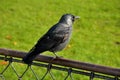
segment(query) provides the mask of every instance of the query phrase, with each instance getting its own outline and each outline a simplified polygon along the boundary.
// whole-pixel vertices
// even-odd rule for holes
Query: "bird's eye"
[[[74,15],[73,17],[72,15],[72,21],[76,20],[75,19]]]

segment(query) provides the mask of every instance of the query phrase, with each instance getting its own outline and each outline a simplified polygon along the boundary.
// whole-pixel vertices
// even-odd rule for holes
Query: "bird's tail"
[[[41,51],[41,50],[33,47],[27,54],[24,58],[23,56],[23,62],[27,64],[31,64],[33,60],[34,60],[37,55],[40,55],[38,54],[44,52],[44,50]]]

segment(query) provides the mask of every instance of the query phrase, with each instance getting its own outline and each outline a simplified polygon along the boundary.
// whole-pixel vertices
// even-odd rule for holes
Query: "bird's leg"
[[[52,53],[55,55],[55,59],[56,58],[60,57],[54,52]]]
[[[55,56],[55,58],[64,58],[62,56],[58,56],[54,51],[53,53]]]
[[[56,56],[55,57],[54,56],[50,62],[51,64],[53,60],[57,58],[62,58],[60,57],[54,52],[52,53]]]
[[[50,60],[50,63],[51,65],[52,61],[58,57],[56,53],[54,52],[52,53],[56,56],[54,57]]]

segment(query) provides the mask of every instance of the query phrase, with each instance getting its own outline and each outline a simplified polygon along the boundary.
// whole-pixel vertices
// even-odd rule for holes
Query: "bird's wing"
[[[64,31],[61,31],[53,33],[55,35],[51,35],[51,39],[52,39],[58,43],[62,43],[68,39],[69,35],[69,33]]]
[[[51,39],[50,39],[50,36],[46,34],[38,40],[37,44],[35,45],[35,47],[41,48],[41,49],[44,48],[44,50],[49,50],[56,42]],[[42,48],[41,47],[42,47]]]
[[[40,38],[35,46],[37,48],[41,48],[42,49],[43,47],[44,50],[48,50],[54,46],[55,48],[55,46],[60,44],[61,43],[65,42],[69,37],[69,30],[68,29],[70,28],[64,27],[66,28],[62,27],[64,25],[58,24],[57,24],[55,25],[44,35]]]
[[[54,26],[56,27],[53,26],[50,30],[49,32],[48,30],[48,34],[52,34],[50,35],[50,39],[51,38],[54,40],[58,42],[64,42],[65,40],[69,38],[70,31],[72,30],[70,30],[71,28],[72,27],[64,24],[59,23]],[[52,32],[51,30],[52,28]],[[54,30],[53,31],[53,29],[54,29]],[[50,33],[50,32],[51,32],[52,33]]]

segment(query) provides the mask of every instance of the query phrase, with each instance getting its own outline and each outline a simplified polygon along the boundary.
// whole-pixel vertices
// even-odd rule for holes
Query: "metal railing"
[[[98,78],[108,80],[120,80],[120,69],[114,68],[98,65],[88,63],[77,61],[61,58],[52,58],[54,57],[40,55],[35,58],[35,60],[32,65],[28,65],[24,72],[23,72],[20,76],[17,72],[15,68],[12,64],[12,62],[23,63],[21,60],[21,58],[23,58],[26,54],[26,52],[19,51],[7,49],[0,48],[0,56],[1,54],[0,59],[3,60],[7,61],[9,62],[5,68],[0,72],[0,76],[2,80],[5,80],[4,74],[5,72],[8,68],[9,67],[11,67],[16,75],[17,75],[18,79],[18,80],[22,80],[23,75],[28,73],[25,73],[29,70],[31,70],[36,79],[37,80],[44,80],[44,79],[48,73],[49,74],[50,74],[52,80],[56,80],[54,76],[51,72],[51,69],[55,69],[59,71],[60,69],[60,71],[64,71],[68,72],[68,73],[64,79],[65,80],[67,80],[69,77],[71,80],[75,80],[74,79],[72,75],[72,73],[79,74],[87,76],[89,76],[89,80],[93,80],[94,78]],[[34,70],[31,66],[33,65],[43,67],[45,67],[47,70],[45,74],[40,78],[42,79],[39,79]],[[41,62],[43,63],[40,63]]]

